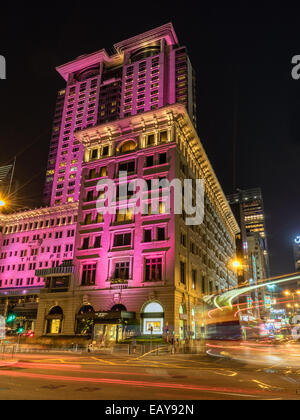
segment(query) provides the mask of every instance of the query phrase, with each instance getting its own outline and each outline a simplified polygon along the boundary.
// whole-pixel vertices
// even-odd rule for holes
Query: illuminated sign
[[[252,255],[252,260],[253,270],[253,274],[255,285],[257,282],[257,274],[256,259],[254,255]]]
[[[265,307],[266,309],[270,309],[271,307],[271,297],[269,296],[265,296],[264,299]]]
[[[0,316],[0,340],[4,340],[5,338],[6,328],[6,324],[5,317],[1,316]]]
[[[252,307],[252,303],[253,301],[251,297],[249,296],[247,296],[247,307],[250,308]]]

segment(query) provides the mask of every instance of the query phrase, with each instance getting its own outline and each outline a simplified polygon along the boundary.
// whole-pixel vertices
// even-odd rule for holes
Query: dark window
[[[144,232],[144,241],[147,242],[151,242],[152,240],[152,233],[151,229],[145,229]]]
[[[165,240],[165,228],[163,227],[158,227],[157,230],[157,239],[158,241]]]
[[[201,287],[202,293],[205,293],[205,276],[202,276]]]
[[[128,279],[129,277],[129,262],[122,262],[120,263],[116,263],[115,268],[115,279]]]
[[[180,282],[184,284],[186,283],[185,272],[185,263],[181,261],[180,264]]]
[[[102,150],[102,154],[103,156],[107,156],[109,151],[109,146],[104,146]]]
[[[131,233],[127,233],[123,234],[116,234],[114,237],[114,242],[113,246],[115,247],[122,246],[126,246],[131,245]]]
[[[146,167],[148,167],[153,166],[154,162],[154,157],[153,155],[151,156],[147,156],[146,159]]]
[[[159,164],[163,164],[167,163],[167,153],[163,153],[159,154]]]
[[[97,236],[96,238],[95,236],[94,247],[95,248],[100,248],[101,246],[101,236]]]
[[[145,263],[145,281],[161,281],[162,279],[162,258],[146,258]]]
[[[88,249],[89,247],[89,238],[87,237],[88,238],[84,238],[83,241],[82,249]]]
[[[85,200],[89,201],[93,201],[93,191],[91,190],[92,191],[88,191],[87,195],[87,199]]]
[[[83,265],[82,275],[82,279],[81,284],[84,285],[93,285],[95,284],[96,270],[96,264],[86,264],[88,265]]]
[[[130,172],[134,172],[135,170],[135,161],[130,161],[128,162],[123,162],[119,164],[119,172],[122,171]]]

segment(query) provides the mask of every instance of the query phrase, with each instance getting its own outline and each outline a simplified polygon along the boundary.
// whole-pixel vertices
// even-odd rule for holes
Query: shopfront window
[[[49,312],[47,322],[47,334],[60,334],[61,332],[62,327],[63,311],[61,307],[57,306],[54,306]]]
[[[179,330],[180,335],[180,339],[183,340],[186,338],[187,338],[187,317],[186,308],[184,304],[181,304],[179,310],[179,320],[180,332]]]
[[[143,334],[154,334],[161,335],[163,334],[164,316],[164,310],[162,306],[157,302],[150,302],[152,303],[147,304],[142,314],[141,313],[143,320]]]

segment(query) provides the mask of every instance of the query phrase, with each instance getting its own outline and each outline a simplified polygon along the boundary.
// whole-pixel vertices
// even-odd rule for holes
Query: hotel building
[[[66,81],[66,88],[59,92],[48,164],[44,201],[49,207],[1,217],[1,254],[0,291],[3,295],[3,311],[7,313],[8,297],[17,296],[21,305],[23,297],[30,294],[38,305],[34,325],[36,336],[81,335],[93,334],[96,339],[117,340],[127,334],[155,334],[185,338],[200,338],[203,318],[203,296],[237,285],[236,273],[228,270],[228,263],[235,255],[235,238],[240,230],[196,131],[195,108],[194,75],[185,47],[180,47],[172,25],[168,24],[115,45],[115,54],[111,56],[103,50],[79,58],[58,68],[59,72]],[[188,225],[186,212],[174,214],[174,188],[154,187],[151,183],[152,179],[169,181],[191,179],[193,183],[192,200],[196,200],[195,184],[197,179],[205,180],[204,223]],[[143,193],[141,201],[144,212],[136,215],[131,206],[126,211],[127,201],[119,193],[122,185],[132,182],[137,185],[143,179],[152,190],[156,190],[158,201],[156,213],[147,193]],[[96,207],[105,206],[103,195],[97,188],[98,181],[105,183],[112,181],[117,185],[117,196],[113,204],[115,214],[101,214]],[[172,208],[168,211],[168,191]],[[119,173],[127,171],[127,179]]]

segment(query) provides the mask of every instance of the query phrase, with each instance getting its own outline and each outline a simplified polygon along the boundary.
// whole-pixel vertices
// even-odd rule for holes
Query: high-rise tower
[[[192,121],[196,125],[195,79],[193,70],[185,47],[180,47],[172,23],[160,27],[114,45],[115,54],[109,55],[104,49],[94,53],[81,56],[74,60],[57,68],[57,70],[66,82],[66,88],[59,92],[57,101],[48,161],[45,187],[43,200],[44,204],[59,205],[67,202],[78,201],[79,196],[81,169],[83,157],[83,147],[74,136],[74,132],[100,124],[163,107],[170,104],[180,103],[185,105]]]
[[[253,236],[254,234],[258,234],[260,239],[259,241],[264,258],[264,263],[265,267],[261,270],[267,277],[270,275],[269,270],[269,262],[267,242],[266,234],[265,219],[264,207],[262,193],[260,188],[253,188],[255,189],[242,190],[238,190],[238,192],[228,196],[228,200],[231,206],[232,207],[241,227],[241,231],[244,232],[244,247],[247,246],[248,238]]]

